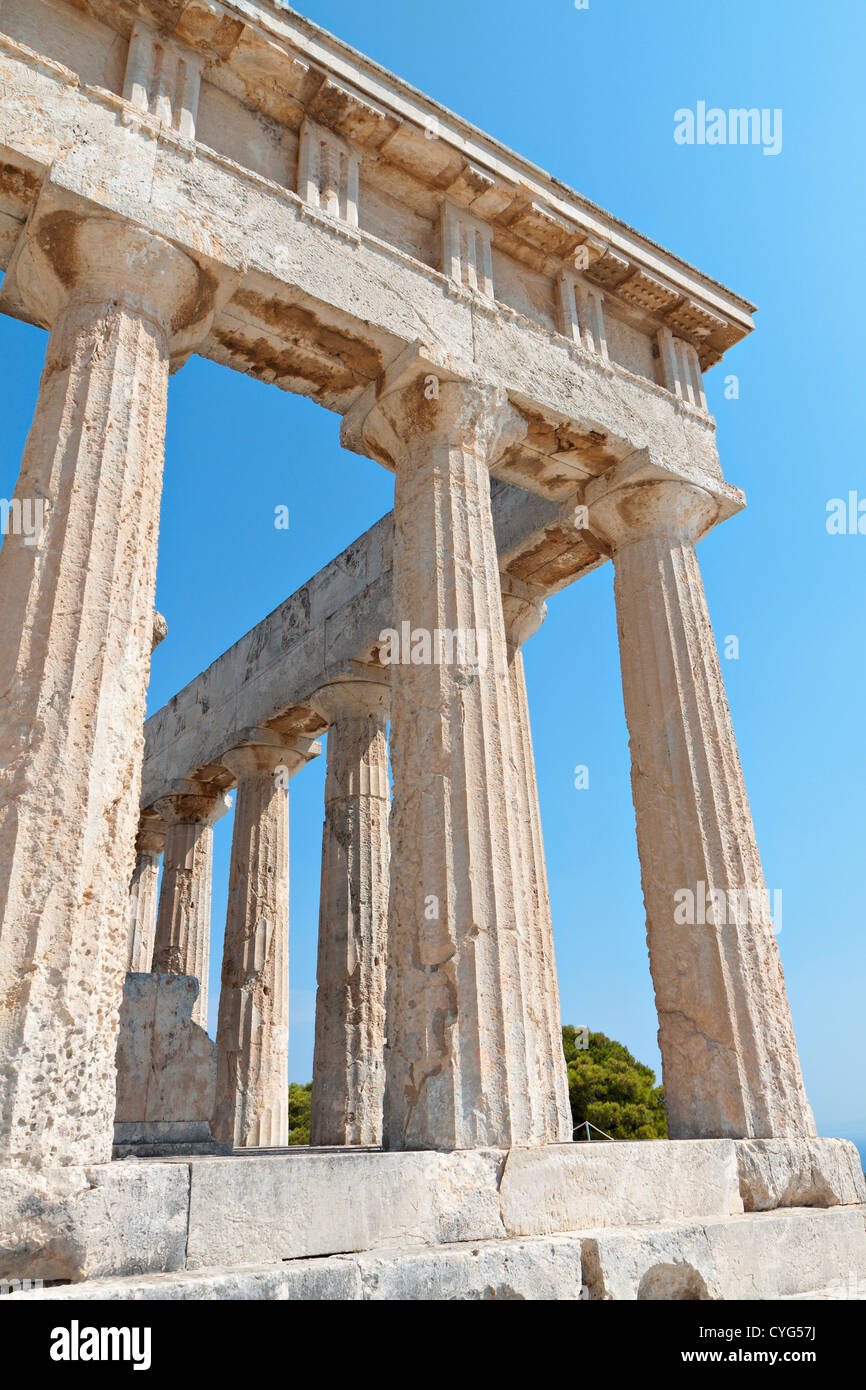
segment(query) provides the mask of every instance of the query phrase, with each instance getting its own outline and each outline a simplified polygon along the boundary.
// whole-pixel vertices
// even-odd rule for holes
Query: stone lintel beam
[[[221,752],[239,742],[238,730],[253,722],[317,733],[320,727],[308,701],[323,684],[353,676],[359,664],[366,665],[377,648],[381,631],[393,624],[392,599],[393,516],[389,513],[318,573],[147,721],[143,805],[148,805],[179,776],[193,775],[228,786],[232,779],[220,763]],[[574,503],[557,505],[494,479],[490,493],[503,578],[528,581],[550,594],[606,561],[575,523]],[[236,705],[236,728],[226,719],[225,702]],[[235,685],[237,669],[247,672],[240,688]]]
[[[386,727],[390,711],[390,676],[384,667],[359,668],[359,678],[325,685],[310,700],[328,724],[327,763],[318,949],[316,1021],[310,1142],[316,1145],[368,1145],[381,1143],[384,1078],[386,945],[389,883],[388,870],[389,853],[388,832],[390,797]]]
[[[242,743],[224,755],[224,762],[236,779],[236,803],[232,843],[217,1036],[217,1079],[213,1131],[216,1139],[240,1147],[280,1147],[288,1144],[289,932],[289,779],[322,750],[314,740],[281,738],[268,729],[247,730]]]
[[[588,488],[589,525],[612,552],[625,708],[630,734],[633,796],[647,920],[647,936],[657,1007],[670,1138],[769,1138],[813,1135],[814,1123],[805,1093],[766,887],[695,548],[698,538],[741,502],[734,489],[697,485],[645,459]]]

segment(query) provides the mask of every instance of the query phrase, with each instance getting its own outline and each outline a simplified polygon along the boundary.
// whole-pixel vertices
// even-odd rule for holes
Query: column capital
[[[222,755],[219,761],[239,780],[249,777],[287,771],[289,778],[293,776],[308,762],[321,754],[321,743],[307,736],[299,735],[283,735],[266,728],[247,731],[242,742]]]
[[[386,670],[381,668],[381,676],[372,674],[376,669],[371,667],[371,677],[355,678],[332,682],[322,687],[311,696],[308,702],[326,721],[329,726],[343,719],[369,717],[375,718],[382,726],[388,721],[390,714],[390,679]]]
[[[159,817],[151,814],[147,814],[141,818],[135,842],[136,854],[141,855],[147,854],[158,855],[162,853],[164,849],[167,830],[167,823]]]
[[[418,343],[406,349],[358,399],[344,418],[340,436],[343,447],[373,458],[394,473],[410,456],[423,441],[469,450],[483,457],[490,468],[507,448],[527,433],[527,423],[509,400],[506,390],[475,375],[472,367],[453,367]]]
[[[647,449],[634,454],[590,482],[585,489],[584,501],[589,513],[589,532],[614,551],[628,542],[647,535],[665,535],[695,544],[711,528],[745,506],[745,494],[723,480],[698,471],[687,475],[658,462]]]
[[[226,792],[210,790],[202,783],[197,790],[192,783],[183,788],[168,793],[158,799],[152,808],[167,826],[183,824],[201,824],[212,825],[232,807],[232,799]]]
[[[44,186],[15,249],[2,288],[3,312],[25,312],[33,321],[50,330],[67,308],[77,303],[112,302],[155,323],[168,339],[172,370],[176,370],[208,335],[217,309],[231,294],[239,272],[187,253],[161,235],[127,221],[82,197],[49,182]]]
[[[502,575],[502,601],[506,640],[510,648],[522,647],[539,629],[547,616],[548,609],[542,590],[537,586],[523,583],[507,575]]]

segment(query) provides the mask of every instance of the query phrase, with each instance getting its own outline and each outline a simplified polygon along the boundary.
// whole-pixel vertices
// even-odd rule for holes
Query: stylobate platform
[[[326,1298],[768,1298],[837,1290],[842,1298],[866,1292],[866,1190],[857,1150],[842,1140],[702,1140],[640,1143],[599,1143],[445,1153],[299,1149],[123,1161],[87,1168],[0,1170],[0,1280],[39,1280],[50,1286],[11,1294],[13,1298]]]

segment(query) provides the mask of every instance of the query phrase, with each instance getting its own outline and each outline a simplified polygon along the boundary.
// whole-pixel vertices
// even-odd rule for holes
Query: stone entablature
[[[60,0],[5,0],[1,22],[6,33],[45,54],[62,62],[89,91],[115,92],[158,121],[157,138],[197,139],[196,160],[211,154],[298,195],[306,207],[320,207],[337,219],[442,274],[535,328],[574,339],[568,322],[561,327],[560,276],[577,269],[587,283],[603,288],[607,333],[594,332],[596,351],[604,337],[612,362],[670,390],[654,348],[657,331],[666,323],[693,344],[705,370],[751,328],[751,305],[702,276],[314,26],[262,0],[242,5],[194,0],[180,7],[152,0],[132,25],[130,6],[90,0],[87,18]],[[454,251],[454,225],[477,251],[464,265]],[[325,149],[324,175],[312,173],[311,152]],[[117,67],[117,43],[126,44],[123,73]]]
[[[73,73],[0,35],[0,72],[13,99],[0,111],[0,189],[0,211],[13,214],[7,244],[14,248],[0,298],[3,312],[44,324],[29,302],[18,264],[24,218],[35,233],[59,200],[84,215],[106,211],[185,246],[214,284],[213,326],[196,338],[196,349],[205,356],[346,413],[371,382],[424,333],[424,351],[444,367],[456,367],[501,385],[525,412],[531,426],[526,440],[496,463],[498,474],[544,496],[565,497],[584,478],[641,448],[654,447],[672,462],[720,475],[713,420],[661,387],[480,294],[454,293],[453,281],[379,238],[321,214],[285,188],[182,138],[172,129],[105,90],[83,89]],[[22,126],[14,111],[20,107],[40,110],[40,124]],[[356,243],[348,260],[340,229]],[[82,132],[70,144],[70,127]]]

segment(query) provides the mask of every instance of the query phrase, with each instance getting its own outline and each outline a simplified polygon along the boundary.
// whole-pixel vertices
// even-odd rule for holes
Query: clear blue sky
[[[863,6],[855,0],[729,0],[723,5],[680,0],[594,0],[580,12],[571,0],[437,0],[436,5],[308,0],[307,15],[759,305],[758,331],[706,378],[726,475],[748,493],[749,509],[707,537],[700,554],[716,634],[739,636],[740,659],[723,663],[769,888],[783,891],[783,928],[779,938],[806,1080],[821,1132],[866,1141],[864,982],[864,637],[866,536],[829,536],[825,526],[827,501],[856,489],[866,499],[862,347],[864,215]],[[196,358],[171,383],[158,597],[170,634],[153,659],[151,712],[392,506],[392,479],[374,464],[339,450],[337,416]],[[553,599],[546,625],[527,647],[526,658],[565,1020],[607,1032],[659,1067],[629,780],[610,565]],[[292,782],[292,991],[291,1076],[305,1082],[311,1073],[324,758]],[[0,497],[11,496],[36,395],[46,335],[0,318]],[[679,146],[673,140],[674,112],[703,100],[711,106],[783,109],[783,149],[775,158],[754,147]],[[211,996],[215,1022],[231,828],[230,816],[217,825]],[[290,507],[290,531],[273,530],[273,509],[282,502]],[[723,376],[740,376],[740,399],[723,399]],[[590,767],[590,789],[573,789],[575,764]]]

